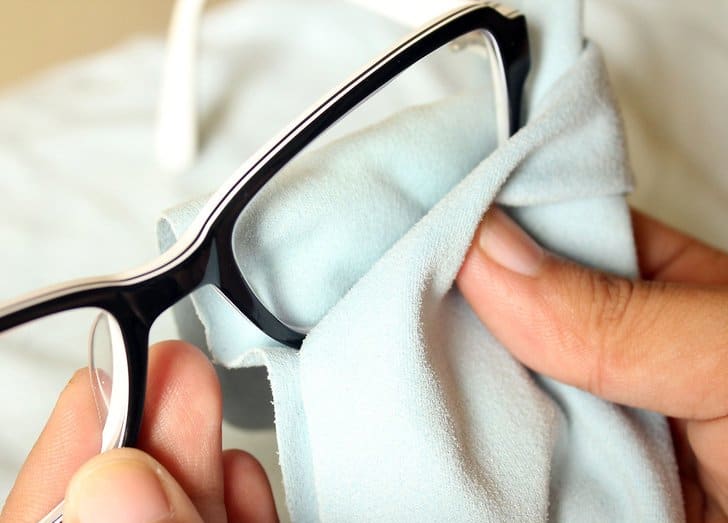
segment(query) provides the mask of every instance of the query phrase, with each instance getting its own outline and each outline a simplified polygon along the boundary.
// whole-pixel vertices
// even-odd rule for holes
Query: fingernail
[[[538,272],[545,257],[545,251],[529,236],[501,209],[494,207],[487,212],[479,230],[478,239],[478,244],[483,253],[498,264],[516,273],[529,276],[535,276]]]
[[[74,481],[69,488],[64,509],[70,520],[82,523],[102,522],[109,523],[149,523],[163,521],[171,517],[171,508],[159,477],[150,467],[143,463],[127,460],[115,460],[103,464],[85,473]]]

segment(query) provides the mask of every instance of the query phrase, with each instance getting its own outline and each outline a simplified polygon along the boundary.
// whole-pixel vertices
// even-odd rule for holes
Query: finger
[[[718,250],[704,244],[637,211],[632,211],[632,220],[635,240],[637,248],[641,274],[646,279],[679,282],[707,284],[728,284],[728,256]]]
[[[225,504],[227,509],[228,521],[236,523],[254,522],[259,523],[273,523],[278,521],[273,495],[267,476],[262,466],[251,454],[238,450],[226,450],[223,454],[225,494]]]
[[[72,475],[86,460],[99,453],[101,438],[101,427],[94,401],[87,367],[77,371],[61,393],[44,429],[27,458],[6,501],[0,521],[37,521],[44,516],[63,499],[64,492]]]
[[[682,489],[683,503],[685,511],[686,521],[691,522],[703,521],[705,509],[705,493],[700,481],[696,459],[687,436],[687,424],[692,423],[701,423],[672,418],[668,419],[677,465],[677,469]]]
[[[204,520],[212,522],[225,521],[221,430],[222,418],[222,403],[220,387],[215,371],[206,356],[193,346],[180,341],[170,341],[155,345],[150,349],[148,387],[139,445],[141,449],[153,456],[172,474],[187,493]]]
[[[706,421],[690,422],[686,423],[686,437],[699,465],[697,473],[701,484],[706,493],[708,509],[718,514],[728,515],[728,447],[725,443],[728,432],[728,417]]]
[[[204,521],[178,482],[157,461],[137,449],[115,449],[91,459],[74,475],[67,489],[63,521],[70,523],[102,522],[107,523],[149,523],[163,521],[167,522],[192,523]]]
[[[616,402],[655,410],[671,416],[695,419],[710,419],[726,415],[728,407],[728,292],[723,288],[631,281],[584,268],[547,253],[532,240],[501,210],[488,213],[458,276],[458,286],[479,317],[511,352],[528,367]]]

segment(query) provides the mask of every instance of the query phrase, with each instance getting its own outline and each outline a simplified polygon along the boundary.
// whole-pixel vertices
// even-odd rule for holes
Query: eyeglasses
[[[517,12],[496,4],[479,2],[467,5],[445,15],[411,35],[335,90],[250,160],[208,201],[196,219],[175,244],[150,264],[132,271],[109,277],[81,280],[42,290],[0,308],[0,332],[66,311],[88,309],[101,310],[92,326],[89,347],[90,378],[102,429],[99,450],[135,445],[141,425],[146,383],[148,339],[151,326],[160,315],[179,301],[204,286],[212,286],[268,337],[292,349],[300,348],[307,329],[275,307],[276,303],[240,267],[245,264],[235,248],[236,238],[241,238],[241,218],[275,175],[286,166],[316,139],[327,132],[348,114],[397,77],[434,52],[448,46],[461,47],[478,43],[487,51],[493,91],[498,142],[503,142],[518,129],[523,85],[530,65],[525,18]],[[60,521],[62,509],[60,504],[43,521]]]

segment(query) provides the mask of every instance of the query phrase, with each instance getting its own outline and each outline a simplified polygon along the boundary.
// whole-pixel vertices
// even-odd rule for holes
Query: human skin
[[[63,523],[87,522],[130,523],[158,521],[171,522],[272,522],[277,520],[271,489],[264,471],[254,457],[240,450],[223,451],[221,438],[222,412],[221,392],[215,372],[207,358],[196,348],[183,342],[169,341],[150,347],[148,390],[138,449],[116,449],[98,456],[92,442],[99,442],[97,417],[86,368],[77,372],[61,394],[47,425],[20,472],[0,517],[0,523],[37,522],[60,500],[65,498]],[[80,440],[67,435],[72,431],[90,434],[86,445],[69,446],[68,442]]]
[[[657,411],[669,417],[674,442],[688,521],[727,521],[728,504],[728,256],[636,212],[632,216],[642,279],[633,281],[581,267],[543,250],[499,208],[487,212],[457,278],[457,286],[486,326],[520,362],[535,371],[617,403]]]

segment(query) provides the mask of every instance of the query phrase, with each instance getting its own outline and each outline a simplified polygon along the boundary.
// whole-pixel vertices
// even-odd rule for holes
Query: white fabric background
[[[0,286],[0,300],[63,279],[123,269],[151,258],[156,251],[154,224],[161,209],[215,188],[249,153],[324,92],[389,42],[377,40],[377,34],[358,35],[343,24],[330,25],[329,19],[341,16],[355,28],[358,20],[339,4],[326,6],[324,17],[313,2],[295,24],[323,37],[304,39],[291,21],[240,14],[243,5],[232,5],[209,17],[203,27],[201,74],[203,81],[203,116],[209,141],[194,172],[173,180],[159,176],[153,161],[153,122],[162,52],[161,40],[138,40],[94,58],[59,69],[3,94],[0,102]],[[718,26],[728,16],[726,4],[717,0],[688,5],[675,1],[588,0],[586,8],[587,33],[601,44],[627,120],[627,129],[638,185],[632,200],[640,207],[728,249],[728,233],[725,228],[728,181],[725,174],[728,101],[722,95],[728,82],[728,37]],[[22,384],[32,391],[54,377],[61,387],[74,367],[73,360],[48,369],[42,353],[19,352],[13,347],[13,356],[0,350],[2,375],[0,418],[17,436],[10,442],[0,437],[0,485],[8,487],[20,450],[15,446],[24,440],[24,419],[17,387]],[[228,442],[257,451],[271,470],[276,469],[270,435],[234,435]],[[305,75],[311,63],[303,58],[313,52],[328,56],[327,66]],[[169,322],[159,331],[159,338],[174,335]],[[299,78],[295,91],[280,79]]]

